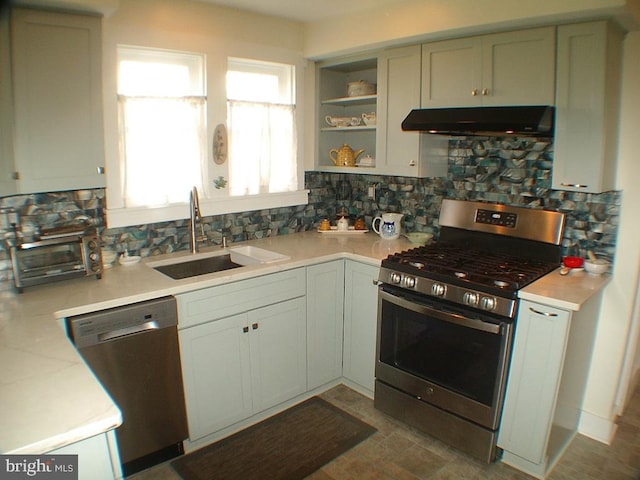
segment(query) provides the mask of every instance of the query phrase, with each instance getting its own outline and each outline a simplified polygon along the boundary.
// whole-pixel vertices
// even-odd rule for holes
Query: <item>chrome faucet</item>
[[[190,193],[190,251],[194,254],[198,252],[198,239],[205,237],[204,232],[204,228],[201,222],[202,233],[202,237],[198,237],[197,232],[197,226],[198,218],[202,223],[202,216],[200,208],[198,193],[197,189],[194,185]]]

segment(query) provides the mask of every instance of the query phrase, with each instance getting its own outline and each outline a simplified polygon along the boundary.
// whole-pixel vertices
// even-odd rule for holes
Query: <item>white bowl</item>
[[[433,238],[433,234],[429,233],[421,232],[412,232],[404,234],[411,243],[423,245],[432,238]]]
[[[118,255],[116,251],[110,250],[102,250],[101,254],[102,254],[103,267],[107,268],[112,266],[116,260]]]
[[[602,259],[596,259],[595,262],[590,260],[585,260],[584,267],[587,273],[595,275],[600,275],[608,271],[610,267],[610,262]]]
[[[138,256],[125,256],[124,254],[120,256],[119,261],[120,265],[127,266],[135,265],[136,264],[140,263],[142,257]]]

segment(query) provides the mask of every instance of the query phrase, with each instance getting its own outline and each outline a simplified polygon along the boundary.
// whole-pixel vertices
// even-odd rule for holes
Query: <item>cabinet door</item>
[[[376,166],[380,173],[409,176],[417,176],[419,161],[419,132],[403,132],[400,125],[411,109],[418,108],[420,103],[421,77],[421,47],[415,46],[385,51],[379,56],[378,65],[378,112],[377,153]]]
[[[482,80],[482,57],[481,52],[482,44],[478,37],[473,37],[430,43],[422,46],[422,84],[421,105],[426,108],[439,107],[481,106],[481,97],[480,92]]]
[[[11,83],[11,67],[10,36],[9,15],[0,15],[0,197],[7,195],[14,195],[17,191],[17,183],[14,177],[13,128],[13,99]]]
[[[378,289],[375,283],[378,277],[379,269],[378,267],[350,261],[346,261],[345,270],[345,290],[343,376],[364,388],[367,393],[373,394],[375,375],[375,361],[377,322],[377,299]]]
[[[180,346],[190,440],[196,440],[250,416],[252,412],[250,359],[249,350],[249,330],[243,331],[247,326],[247,314],[241,314],[179,331]]]
[[[104,176],[96,169],[104,165],[104,136],[102,118],[101,17],[20,9],[13,9],[12,14],[12,41],[13,85],[15,116],[15,162],[19,177],[19,192],[26,193],[98,187],[105,186]]]
[[[559,389],[570,324],[570,312],[522,300],[520,304],[516,327],[512,357],[498,442],[498,446],[509,452],[536,464],[542,463],[545,456]]]
[[[615,163],[617,155],[617,134],[619,101],[622,33],[605,21],[558,27],[557,111],[554,146],[555,152],[553,168],[552,189],[597,193],[614,189],[615,183]]]
[[[482,84],[479,88],[483,106],[506,105],[554,105],[555,99],[555,27],[544,27],[546,28],[533,29],[490,35],[482,37],[483,52],[482,69]]]
[[[344,282],[344,261],[340,260],[307,267],[307,349],[308,389],[310,390],[342,377],[343,323]]]
[[[251,380],[253,397],[254,413],[262,411],[305,392],[307,384],[306,343],[306,305],[305,298],[298,298],[252,311],[248,313],[251,363]]]

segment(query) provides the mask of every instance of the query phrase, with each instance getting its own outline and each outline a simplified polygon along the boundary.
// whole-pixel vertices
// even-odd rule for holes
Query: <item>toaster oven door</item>
[[[46,283],[53,281],[88,275],[86,266],[83,242],[79,239],[75,241],[70,241],[50,243],[44,242],[36,242],[32,244],[25,244],[11,249],[11,256],[15,287],[21,292],[23,287]]]

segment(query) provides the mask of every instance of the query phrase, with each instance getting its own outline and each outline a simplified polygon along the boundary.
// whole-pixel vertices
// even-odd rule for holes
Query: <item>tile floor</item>
[[[374,409],[371,400],[342,385],[330,390],[321,395],[326,400],[377,428],[378,432],[310,476],[307,480],[373,480],[464,479],[529,480],[533,478],[499,462],[489,465],[474,460],[427,436],[420,434]],[[618,431],[613,444],[608,446],[578,434],[561,460],[547,478],[551,480],[621,480],[625,479],[640,480],[640,386],[638,386],[627,411],[620,421]],[[167,462],[128,478],[138,480],[181,480]]]

